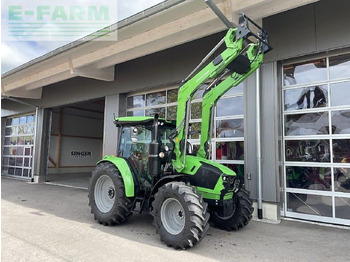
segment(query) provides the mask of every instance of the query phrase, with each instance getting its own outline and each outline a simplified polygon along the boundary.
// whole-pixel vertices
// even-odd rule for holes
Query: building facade
[[[210,158],[231,167],[240,177],[256,202],[261,188],[264,218],[278,220],[282,217],[288,217],[334,224],[350,225],[350,27],[350,19],[346,12],[350,7],[350,2],[343,0],[301,1],[298,5],[290,1],[260,1],[250,6],[244,6],[244,1],[219,1],[218,6],[234,21],[237,11],[244,11],[254,19],[261,19],[263,27],[269,32],[273,50],[266,57],[258,75],[252,75],[245,82],[229,91],[220,99],[215,109]],[[166,3],[133,18],[119,22],[121,46],[125,40],[130,49],[116,46],[117,53],[109,54],[105,43],[86,43],[45,58],[3,75],[4,86],[2,104],[2,174],[38,182],[51,181],[61,175],[77,176],[81,173],[91,172],[95,163],[106,154],[116,154],[117,131],[113,123],[113,116],[145,116],[157,113],[169,119],[176,119],[177,91],[180,82],[220,40],[225,34],[225,29],[209,9],[195,1],[167,1]],[[96,62],[95,73],[86,77],[91,61],[77,70],[72,66],[88,58],[77,57],[70,61],[68,68],[61,66],[62,72],[40,78],[40,65],[52,62],[52,68],[59,67],[71,54],[84,48],[91,53],[106,50],[104,58]],[[201,121],[201,98],[206,85],[202,85],[191,102],[191,132],[200,130]],[[167,26],[168,33],[139,46],[128,40],[132,33],[142,34],[154,26],[154,21],[160,21],[150,39]],[[189,138],[195,152],[199,142],[199,135],[193,132]],[[262,185],[257,177],[261,168]],[[184,21],[188,22],[187,26],[179,27]],[[256,153],[261,148],[261,159]],[[61,59],[60,64],[53,59]]]

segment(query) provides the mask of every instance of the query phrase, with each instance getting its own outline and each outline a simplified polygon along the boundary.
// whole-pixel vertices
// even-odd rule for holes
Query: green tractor
[[[242,13],[239,19],[238,28],[230,28],[226,35],[193,72],[180,85],[178,95],[177,117],[176,121],[159,118],[157,114],[153,117],[118,117],[113,120],[118,130],[119,141],[117,147],[117,156],[105,156],[98,164],[92,175],[89,188],[89,204],[96,220],[104,225],[124,224],[133,213],[151,213],[154,219],[154,224],[162,242],[177,249],[186,249],[200,243],[209,228],[209,221],[219,228],[226,230],[236,230],[246,226],[252,217],[253,207],[247,191],[241,188],[241,184],[234,171],[223,165],[208,159],[213,109],[222,95],[232,87],[238,85],[261,65],[264,54],[270,50],[267,33]],[[207,81],[212,81],[203,94],[201,135],[200,148],[196,154],[191,153],[191,146],[188,142],[191,99],[200,86]],[[211,62],[204,67],[202,65],[224,42],[227,48]],[[248,27],[250,21],[261,31],[255,35]],[[256,42],[251,42],[248,38],[254,38]]]

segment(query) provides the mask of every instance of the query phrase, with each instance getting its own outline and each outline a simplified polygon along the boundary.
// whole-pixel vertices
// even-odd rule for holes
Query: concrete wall
[[[268,54],[265,60],[267,62],[274,61],[327,51],[350,46],[350,18],[349,14],[350,6],[350,1],[346,0],[324,0],[308,5],[282,13],[263,19],[263,26],[269,32],[271,44],[275,49]]]

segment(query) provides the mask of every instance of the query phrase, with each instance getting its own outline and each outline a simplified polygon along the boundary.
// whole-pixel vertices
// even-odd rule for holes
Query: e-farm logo
[[[2,26],[2,36],[5,40],[26,41],[71,41],[86,36],[92,40],[115,40],[116,33],[112,33],[117,29],[109,25],[115,24],[117,20],[117,0],[107,0],[51,0],[47,1],[39,0],[6,0],[2,2],[2,13],[3,21]]]

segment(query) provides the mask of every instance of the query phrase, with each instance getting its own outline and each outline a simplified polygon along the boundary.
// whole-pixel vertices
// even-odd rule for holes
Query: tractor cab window
[[[149,143],[151,142],[151,130],[147,129],[143,126],[132,126],[128,127],[124,127],[122,130],[120,145],[119,154],[120,157],[129,158],[132,156],[139,158],[147,158],[148,156]]]

